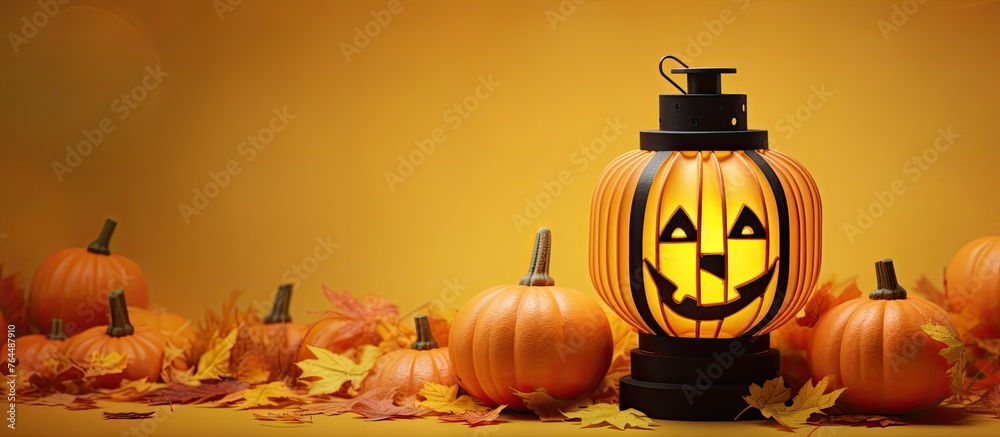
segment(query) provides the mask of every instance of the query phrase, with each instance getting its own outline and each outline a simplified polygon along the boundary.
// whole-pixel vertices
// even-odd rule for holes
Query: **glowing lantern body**
[[[621,380],[622,407],[635,407],[652,417],[692,420],[732,420],[746,405],[740,396],[748,394],[747,385],[775,377],[779,369],[779,352],[769,348],[768,333],[790,320],[805,304],[820,272],[821,202],[814,181],[800,164],[781,152],[767,149],[767,131],[746,129],[746,95],[721,94],[721,75],[736,69],[682,68],[671,72],[688,74],[689,90],[683,95],[660,95],[660,130],[640,132],[640,150],[629,152],[612,161],[601,176],[593,199],[591,217],[590,268],[592,282],[605,302],[621,317],[640,331],[640,347],[633,351],[632,375]]]

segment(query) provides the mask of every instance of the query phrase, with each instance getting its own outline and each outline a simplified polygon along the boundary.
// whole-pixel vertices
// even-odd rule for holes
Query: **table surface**
[[[556,423],[543,423],[531,414],[505,414],[503,424],[471,428],[463,424],[441,422],[432,418],[402,419],[372,422],[352,413],[331,417],[313,415],[314,423],[292,427],[282,426],[254,420],[252,413],[265,414],[270,410],[240,411],[206,405],[174,405],[171,412],[167,406],[151,407],[143,404],[102,401],[99,409],[72,411],[59,407],[17,405],[15,430],[4,427],[0,436],[102,436],[139,436],[146,437],[195,436],[415,436],[429,435],[438,436],[489,437],[542,435],[547,436],[577,435],[581,436],[662,435],[688,436],[729,435],[737,436],[772,435],[793,435],[773,421],[703,422],[656,421],[652,431],[628,430],[626,434],[612,428],[581,428],[578,422]],[[987,415],[965,413],[953,406],[940,406],[918,417],[906,418],[910,425],[873,428],[838,426],[823,427],[812,433],[812,437],[837,436],[1000,436],[1000,420]],[[154,418],[139,420],[104,420],[101,414],[105,412],[141,412],[156,411]],[[798,430],[799,435],[807,435],[813,428]]]

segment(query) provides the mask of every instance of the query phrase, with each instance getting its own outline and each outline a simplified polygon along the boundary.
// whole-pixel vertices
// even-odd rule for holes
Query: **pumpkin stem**
[[[134,327],[130,322],[123,289],[119,288],[110,293],[109,298],[109,302],[111,318],[111,323],[107,329],[106,334],[113,337],[122,337],[134,334]]]
[[[108,246],[112,235],[116,227],[117,223],[113,220],[109,218],[106,221],[99,237],[88,245],[87,251],[91,253],[105,255],[111,255]]]
[[[904,288],[900,286],[897,280],[892,259],[888,258],[875,263],[878,288],[870,293],[869,298],[873,300],[898,300],[907,298],[907,293]]]
[[[551,232],[548,228],[542,227],[537,232],[532,256],[528,273],[520,280],[519,285],[524,286],[551,286],[555,285],[554,279],[549,274],[549,266],[551,247]]]
[[[417,339],[412,345],[412,349],[417,350],[429,350],[438,348],[439,346],[431,331],[427,315],[420,315],[414,318],[417,334]]]
[[[46,338],[52,340],[66,340],[66,336],[64,330],[63,324],[63,320],[58,318],[53,318],[51,321],[51,327],[49,332]]]
[[[292,289],[292,284],[288,283],[279,286],[270,313],[265,316],[264,321],[265,324],[270,324],[291,322],[292,320],[289,312],[290,300]]]

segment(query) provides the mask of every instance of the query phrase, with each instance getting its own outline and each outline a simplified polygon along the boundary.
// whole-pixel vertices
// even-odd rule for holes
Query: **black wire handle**
[[[662,76],[674,86],[682,93],[687,95],[687,92],[675,82],[664,72],[663,67],[663,63],[668,59],[672,59],[685,68],[691,68],[675,56],[669,55],[662,58],[659,64],[659,71]]]

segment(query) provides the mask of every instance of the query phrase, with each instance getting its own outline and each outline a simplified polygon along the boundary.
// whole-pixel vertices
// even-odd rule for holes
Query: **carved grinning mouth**
[[[742,285],[734,287],[741,297],[726,304],[702,306],[696,300],[687,295],[680,303],[674,302],[673,295],[678,288],[672,281],[655,268],[648,259],[643,259],[657,288],[661,301],[677,314],[688,319],[701,321],[712,320],[722,320],[741,310],[751,302],[760,297],[766,290],[774,274],[778,260],[774,262],[768,270],[756,278]]]

